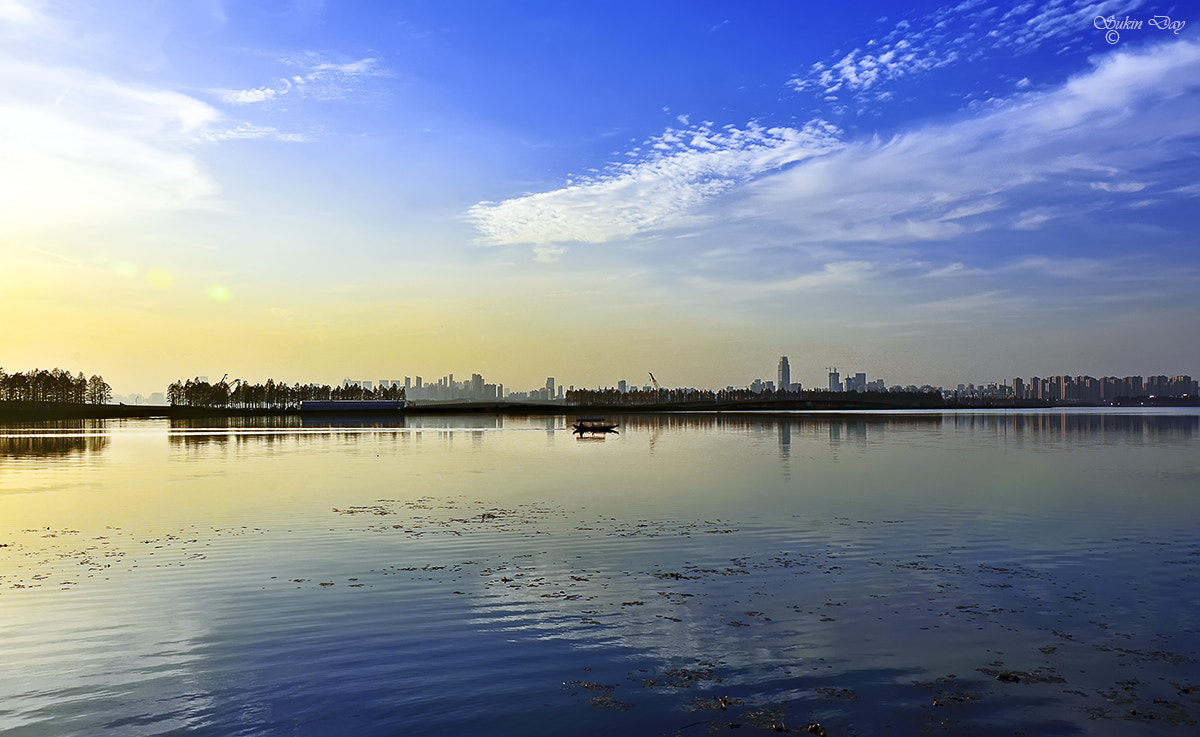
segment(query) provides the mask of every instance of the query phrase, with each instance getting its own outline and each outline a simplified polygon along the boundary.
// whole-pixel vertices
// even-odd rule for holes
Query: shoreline
[[[851,397],[839,396],[832,393],[819,393],[811,398],[751,400],[724,402],[689,402],[634,405],[598,404],[587,405],[527,402],[478,401],[411,403],[401,410],[336,410],[303,412],[298,409],[214,408],[160,405],[102,405],[24,402],[0,402],[0,422],[63,420],[149,419],[187,419],[249,417],[397,417],[431,415],[475,414],[510,416],[637,414],[694,412],[723,413],[760,413],[808,411],[930,411],[989,409],[993,410],[1200,406],[1197,398],[1149,398],[1102,404],[1095,403],[1013,402],[983,403],[944,402],[929,396],[898,396],[862,394]]]

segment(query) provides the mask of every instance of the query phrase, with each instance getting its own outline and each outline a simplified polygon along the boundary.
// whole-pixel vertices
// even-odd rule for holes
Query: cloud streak
[[[1014,227],[1039,228],[1061,216],[1113,205],[1096,197],[1097,191],[1118,198],[1152,188],[1195,136],[1193,121],[1200,111],[1200,45],[1176,41],[1140,51],[1120,51],[1099,60],[1091,71],[1076,76],[1054,91],[1021,94],[988,111],[953,122],[919,128],[886,140],[860,141],[749,185],[732,212],[743,218],[769,218],[790,224],[800,242],[900,242],[949,239],[983,230]]]
[[[1197,197],[1189,154],[1197,137],[1191,122],[1200,118],[1200,44],[1174,41],[1140,48],[1117,49],[1053,89],[1020,92],[987,107],[962,109],[953,119],[914,125],[895,137],[852,140],[822,121],[804,135],[759,127],[671,129],[629,152],[630,161],[557,189],[473,207],[467,215],[485,244],[529,244],[542,262],[563,257],[566,243],[606,243],[613,255],[653,270],[715,315],[752,306],[766,315],[789,309],[817,320],[864,326],[884,311],[900,324],[931,331],[939,324],[1001,319],[1071,308],[1078,296],[1102,287],[1122,304],[1148,310],[1140,293],[1153,288],[1177,292],[1195,273],[1160,273],[1156,265],[1130,256],[1127,246],[1105,246],[1104,235],[1120,227],[1150,233],[1140,209],[1148,196],[1172,203]]]
[[[918,128],[891,138],[844,142],[838,129],[818,120],[802,129],[749,127],[671,129],[630,153],[635,160],[562,188],[472,207],[466,214],[485,244],[603,243],[661,230],[711,222],[777,222],[790,226],[793,245],[945,241],[993,229],[1041,229],[1059,218],[1111,204],[1097,200],[1096,193],[1119,198],[1153,188],[1152,173],[1175,159],[1194,133],[1190,123],[1200,112],[1200,45],[1176,41],[1140,51],[1116,51],[1053,91],[1021,93],[986,110],[964,112],[957,121]]]
[[[813,63],[809,69],[792,77],[787,84],[796,91],[816,94],[831,102],[851,98],[859,102],[876,102],[889,99],[888,83],[966,62],[976,63],[994,55],[1026,54],[1052,44],[1061,53],[1076,49],[1079,38],[1086,35],[1095,17],[1130,13],[1146,3],[1142,0],[1054,0],[1044,3],[1024,3],[1004,11],[998,6],[990,6],[981,0],[965,0],[956,4],[943,6],[922,17],[900,20],[886,33],[840,56]],[[1029,86],[1029,80],[1022,79],[1018,86]]]
[[[363,80],[372,77],[387,76],[377,58],[365,58],[349,62],[337,63],[328,61],[314,51],[281,59],[283,65],[298,71],[281,78],[272,85],[240,90],[219,90],[216,95],[223,103],[235,105],[249,105],[277,100],[289,95],[324,100],[344,99],[359,89]]]
[[[207,104],[186,95],[160,89],[124,84],[92,72],[9,62],[0,65],[0,224],[16,226],[118,218],[139,212],[197,206],[211,200],[219,190],[191,149],[220,125],[220,113]]]
[[[527,195],[499,202],[482,202],[469,209],[467,219],[478,229],[481,243],[487,245],[575,243],[600,243],[664,228],[681,226],[694,220],[700,207],[707,201],[761,175],[833,151],[841,146],[838,129],[822,121],[815,121],[801,129],[762,126],[752,122],[741,129],[731,126],[715,129],[710,124],[669,130],[630,153],[634,161],[617,165],[600,174],[551,191]]]

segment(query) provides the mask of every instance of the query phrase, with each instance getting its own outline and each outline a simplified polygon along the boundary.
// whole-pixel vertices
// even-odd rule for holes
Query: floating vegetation
[[[349,602],[373,589],[396,590],[419,584],[424,592],[445,594],[459,610],[473,613],[478,629],[505,632],[508,638],[565,640],[587,651],[617,641],[648,665],[626,679],[564,680],[561,688],[583,705],[620,715],[647,700],[705,720],[673,726],[678,734],[739,730],[781,733],[856,734],[854,725],[880,710],[918,709],[928,729],[971,732],[971,725],[991,722],[1004,709],[1056,702],[1089,720],[1118,720],[1183,728],[1200,724],[1197,651],[1177,652],[1160,637],[1129,634],[1126,621],[1104,616],[1105,596],[1079,577],[1060,580],[1053,571],[1013,562],[972,560],[962,549],[928,553],[909,550],[894,559],[845,544],[827,530],[837,527],[867,528],[862,520],[825,520],[825,532],[771,546],[768,538],[720,520],[620,520],[565,509],[553,503],[502,506],[466,499],[385,499],[331,510],[343,524],[327,534],[385,536],[394,557],[384,564],[356,567],[352,558],[340,564],[340,576],[310,562],[283,562],[260,586],[326,592],[321,599]],[[233,527],[183,530],[144,537],[113,528],[94,535],[70,528],[11,531],[0,545],[0,592],[34,588],[72,588],[89,578],[204,562],[210,542],[225,537],[276,538],[290,531]],[[972,677],[922,675],[920,664],[862,679],[845,675],[851,670],[826,643],[885,632],[897,642],[873,645],[915,654],[904,638],[938,648],[937,631],[974,634],[975,643],[1003,642],[1008,653],[980,649]],[[1190,541],[1170,545],[1174,558],[1196,557]],[[710,533],[733,535],[716,548],[704,541]],[[1119,679],[1107,674],[1130,673],[1141,677]]]

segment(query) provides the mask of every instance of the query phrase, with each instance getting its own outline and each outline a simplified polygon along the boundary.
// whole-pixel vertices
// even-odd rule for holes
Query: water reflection
[[[70,449],[62,463],[13,463],[5,485],[32,493],[0,495],[0,636],[9,666],[0,678],[0,731],[73,732],[324,734],[332,723],[353,734],[496,734],[702,734],[735,723],[766,733],[771,723],[753,721],[771,710],[792,726],[825,721],[833,734],[951,732],[965,734],[1145,733],[1129,711],[1175,716],[1185,726],[1200,720],[1200,700],[1179,687],[1200,682],[1196,639],[1196,414],[1054,413],[620,415],[621,433],[598,442],[575,442],[566,415],[547,417],[442,416],[370,419],[351,425],[334,418],[267,418],[39,427],[0,433],[6,440],[92,442],[114,462],[90,465]],[[1000,671],[1021,671],[1020,686],[994,679]]]
[[[334,440],[340,445],[354,445],[364,437],[361,427],[331,426],[327,431],[316,433],[282,430],[243,432],[227,429],[207,428],[191,430],[184,432],[175,431],[168,433],[167,438],[170,448],[197,449],[206,447],[244,449],[251,449],[268,454],[277,449],[311,447],[317,445],[327,445]],[[371,434],[378,438],[395,441],[405,438],[406,434],[398,430],[385,430],[372,428]]]
[[[1079,442],[1103,438],[1107,441],[1164,444],[1192,444],[1200,435],[1200,414],[1184,410],[1168,413],[1072,412],[1068,411],[1013,413],[890,413],[770,415],[731,414],[627,415],[618,418],[623,428],[630,431],[686,430],[690,431],[733,431],[755,436],[775,435],[782,456],[786,457],[795,436],[799,439],[823,436],[832,444],[849,443],[864,447],[877,443],[889,432],[933,431],[940,435],[948,432],[991,436],[1016,441],[1024,439],[1041,443],[1057,440]]]
[[[890,432],[905,442],[959,436],[975,442],[1077,446],[1103,444],[1191,445],[1200,437],[1200,414],[1184,410],[1149,413],[1102,411],[963,412],[754,414],[750,413],[635,414],[610,416],[622,432],[611,439],[620,442],[640,442],[647,437],[652,455],[663,433],[737,434],[773,440],[781,460],[788,461],[794,444],[821,440],[833,448],[844,446],[865,449],[886,443]],[[354,435],[371,434],[395,440],[429,430],[450,434],[468,430],[473,448],[484,448],[489,430],[541,430],[552,445],[559,434],[568,431],[575,416],[509,417],[494,415],[411,415],[407,416],[291,415],[283,416],[223,417],[168,420],[167,436],[170,447],[304,447],[325,435],[345,440]],[[111,432],[126,426],[120,421],[82,420],[0,426],[0,459],[106,453]],[[142,429],[162,428],[161,421],[150,421]]]
[[[104,420],[65,420],[11,425],[0,425],[0,460],[7,459],[65,457],[98,454],[104,451],[109,443],[109,437],[103,432]]]

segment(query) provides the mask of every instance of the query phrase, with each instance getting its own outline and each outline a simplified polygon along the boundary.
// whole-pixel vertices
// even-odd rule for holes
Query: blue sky
[[[1189,6],[1146,2],[862,3],[827,9],[804,3],[227,2],[73,2],[0,0],[0,292],[11,311],[37,317],[0,327],[5,370],[52,366],[104,373],[119,391],[150,391],[192,374],[330,381],[479,372],[519,390],[555,374],[561,383],[593,386],[655,374],[673,385],[744,385],[789,354],[795,377],[812,386],[830,364],[896,383],[994,381],[1035,374],[1200,373],[1198,275],[1200,46]],[[1138,28],[1104,28],[1108,19],[1142,21]]]

